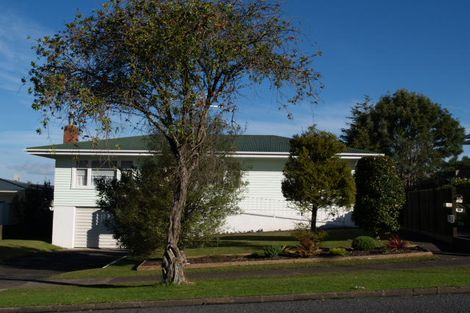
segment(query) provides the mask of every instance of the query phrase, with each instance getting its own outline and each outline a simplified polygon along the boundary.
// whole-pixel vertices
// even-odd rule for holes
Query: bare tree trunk
[[[310,229],[312,232],[316,232],[317,229],[316,228],[317,215],[318,207],[314,206],[312,206],[312,211],[311,222]]]
[[[186,257],[183,251],[181,251],[178,247],[181,231],[181,218],[185,205],[187,196],[189,181],[189,173],[186,167],[180,167],[179,172],[179,181],[170,215],[170,220],[168,232],[168,242],[163,255],[162,266],[162,279],[163,283],[168,285],[173,284],[182,284],[187,282],[184,272],[184,268],[186,261]]]

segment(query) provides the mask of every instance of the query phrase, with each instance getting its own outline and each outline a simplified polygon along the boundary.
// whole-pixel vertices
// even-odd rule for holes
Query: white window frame
[[[85,159],[87,160],[74,160],[72,166],[71,189],[94,190],[95,186],[92,177],[92,172],[93,168],[92,165],[92,161],[97,160],[95,159]],[[86,169],[87,173],[87,180],[86,185],[82,186],[78,186],[77,183],[77,169]],[[121,171],[119,166],[115,170],[115,176],[117,180],[121,180]],[[77,167],[77,165],[78,161],[87,161],[87,167]],[[119,160],[118,163],[120,165],[122,161],[129,161],[133,162],[134,165],[136,163],[135,162],[131,160]]]

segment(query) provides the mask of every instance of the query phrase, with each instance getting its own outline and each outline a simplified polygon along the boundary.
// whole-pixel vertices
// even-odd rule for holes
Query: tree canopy
[[[102,180],[98,182],[99,200],[97,204],[111,215],[107,225],[113,232],[115,238],[134,255],[148,256],[157,249],[165,248],[167,230],[169,221],[169,209],[173,201],[175,164],[174,159],[167,149],[163,149],[162,155],[147,157],[136,169],[124,171],[120,180]],[[199,164],[191,180],[188,193],[188,198],[182,216],[182,235],[178,244],[183,247],[202,246],[211,241],[224,224],[226,216],[238,213],[238,201],[242,188],[240,164],[234,159],[223,154],[208,154]]]
[[[311,65],[311,57],[297,50],[298,32],[281,15],[279,5],[263,1],[226,0],[222,1],[196,0],[111,0],[87,17],[79,15],[61,31],[52,36],[42,37],[36,46],[38,61],[33,63],[30,72],[31,92],[34,97],[33,108],[44,113],[43,125],[47,126],[50,119],[72,112],[81,130],[87,124],[95,125],[98,130],[109,133],[119,127],[118,120],[134,123],[140,119],[151,133],[157,133],[166,139],[176,163],[174,200],[169,213],[168,243],[164,253],[162,268],[164,283],[185,283],[183,267],[186,261],[177,244],[181,235],[181,219],[187,196],[191,176],[206,152],[203,148],[213,130],[227,129],[231,124],[230,116],[237,108],[235,97],[247,84],[269,82],[274,89],[285,91],[279,106],[287,106],[305,99],[314,99],[319,76]]]
[[[355,188],[351,170],[346,161],[340,159],[337,154],[345,151],[346,146],[338,140],[334,134],[318,130],[311,126],[307,132],[294,136],[290,142],[290,155],[283,172],[285,177],[282,183],[282,191],[284,196],[288,201],[292,201],[301,212],[311,212],[311,230],[316,231],[316,218],[318,209],[334,206],[350,206],[354,203]]]
[[[352,110],[351,122],[348,129],[343,129],[342,138],[348,146],[378,152],[382,152],[394,159],[397,163],[399,173],[405,181],[408,189],[414,187],[419,181],[429,177],[434,173],[438,171],[446,158],[456,156],[462,152],[462,145],[464,141],[464,129],[460,124],[448,111],[427,97],[416,93],[401,89],[393,94],[382,97],[375,105],[371,104],[369,99],[355,106]]]
[[[405,191],[404,184],[397,172],[396,163],[390,158],[386,156],[380,157],[365,157],[359,160],[356,167],[355,176],[355,181],[357,190],[356,199],[353,212],[353,219],[358,226],[379,236],[398,231],[400,227],[399,220],[399,216],[405,202]]]

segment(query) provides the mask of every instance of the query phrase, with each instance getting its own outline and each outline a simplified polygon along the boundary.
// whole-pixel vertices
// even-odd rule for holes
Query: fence
[[[455,230],[452,224],[448,223],[448,215],[453,214],[452,208],[445,207],[445,203],[452,203],[455,198],[455,187],[448,186],[438,188],[414,191],[407,193],[407,203],[403,213],[402,228],[404,230],[423,234],[445,242],[451,243],[453,239]]]

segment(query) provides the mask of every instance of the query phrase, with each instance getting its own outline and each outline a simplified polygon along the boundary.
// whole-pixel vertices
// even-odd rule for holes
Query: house
[[[16,180],[0,179],[0,239],[3,235],[10,238],[25,239],[50,240],[52,220],[52,215],[48,208],[53,192],[53,186],[47,183],[41,185],[21,182]],[[17,200],[16,205],[13,204],[15,199]],[[14,211],[18,209],[22,211]]]
[[[120,177],[120,169],[125,169],[138,164],[140,159],[152,155],[147,146],[148,137],[142,136],[102,140],[96,144],[90,141],[78,143],[78,132],[70,125],[65,130],[63,144],[27,148],[27,152],[34,155],[55,159],[55,174],[53,234],[52,243],[61,247],[72,248],[96,247],[103,248],[117,248],[117,243],[110,232],[105,226],[106,214],[96,206],[97,193],[93,185],[96,178],[107,177]],[[307,221],[309,216],[302,216],[287,203],[281,192],[282,170],[289,154],[289,138],[269,135],[244,135],[238,137],[235,142],[236,148],[232,155],[240,161],[245,171],[244,178],[248,184],[244,191],[243,198],[239,204],[241,214],[228,217],[224,230],[229,232],[265,230],[293,229],[297,223]],[[343,208],[336,208],[334,216],[321,211],[318,215],[318,225],[351,225],[350,214]],[[350,149],[346,152],[339,154],[341,158],[349,161],[352,169],[361,157],[376,154]]]
[[[25,190],[29,187],[29,184],[14,180],[11,180],[0,178],[0,225],[10,225],[15,224],[15,217],[14,212],[12,212],[11,204],[16,195],[24,195]]]

